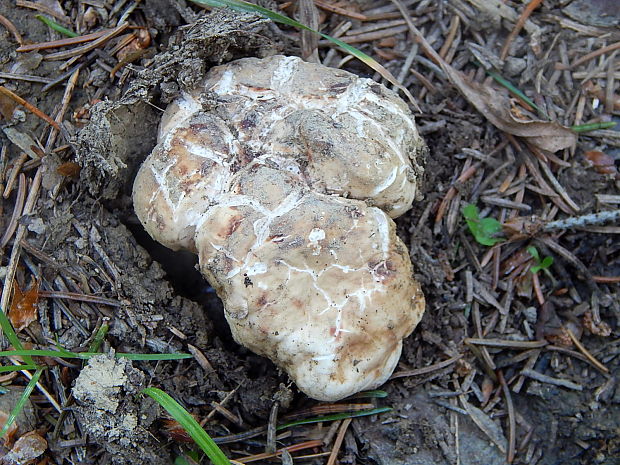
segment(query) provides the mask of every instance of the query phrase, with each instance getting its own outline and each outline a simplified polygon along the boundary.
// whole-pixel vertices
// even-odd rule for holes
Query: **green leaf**
[[[535,274],[542,270],[546,271],[552,265],[554,260],[553,257],[549,256],[545,257],[541,262],[540,256],[538,251],[535,247],[531,246],[526,249],[535,260],[536,264],[530,268],[530,271]]]
[[[501,223],[493,218],[480,218],[479,215],[478,208],[472,204],[468,204],[463,208],[462,212],[470,231],[478,243],[491,247],[502,240],[494,236],[499,233],[502,229]]]
[[[548,268],[552,265],[554,261],[553,257],[549,256],[548,256],[544,258],[542,262],[542,267],[546,269],[547,268]]]
[[[142,393],[148,395],[156,401],[183,427],[196,443],[207,455],[214,465],[230,465],[230,462],[222,451],[189,412],[185,409],[175,400],[165,392],[157,388],[150,387],[143,390]]]
[[[4,426],[0,432],[0,438],[4,436],[19,414],[22,410],[38,381],[43,371],[43,368],[38,368],[34,374],[26,387],[22,393],[16,404],[9,415]]]
[[[190,0],[194,3],[214,7],[228,7],[235,10],[250,13],[258,14],[268,18],[275,22],[281,23],[317,34],[338,46],[361,61],[368,66],[379,73],[388,81],[403,92],[415,107],[419,109],[415,99],[408,89],[401,85],[395,77],[385,68],[371,57],[358,49],[340,40],[323,33],[315,30],[297,21],[263,7],[247,2],[240,0]]]
[[[540,259],[538,251],[535,246],[531,246],[526,249],[532,256],[537,262],[541,260]]]

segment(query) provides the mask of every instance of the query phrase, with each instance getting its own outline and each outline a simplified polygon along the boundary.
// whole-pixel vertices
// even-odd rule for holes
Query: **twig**
[[[276,450],[276,439],[277,425],[277,421],[279,406],[279,402],[275,401],[272,406],[269,417],[267,429],[267,437],[265,451],[267,453],[274,453]]]
[[[513,462],[515,457],[516,427],[514,407],[510,391],[504,378],[502,371],[498,369],[497,373],[497,377],[501,385],[505,398],[508,415],[509,434],[508,435],[508,446],[506,456],[506,460],[509,464]]]
[[[222,406],[227,403],[243,384],[243,382],[236,387],[236,388],[229,392],[219,404],[221,406]],[[215,415],[216,411],[214,408],[200,423],[200,425],[204,427],[207,422]]]
[[[614,82],[614,72],[617,65],[616,56],[618,52],[614,51],[609,58],[609,60],[606,78],[606,87],[605,98],[604,100],[606,113],[611,115],[617,105],[620,110],[620,104],[616,102],[618,102],[618,98],[614,96],[614,91],[615,87]]]
[[[303,29],[301,32],[301,54],[303,59],[310,62],[320,63],[320,59],[318,53],[318,45],[319,35],[311,31]],[[299,21],[314,30],[318,30],[319,24],[319,12],[313,0],[300,0],[297,1]]]
[[[319,8],[326,11],[361,21],[365,21],[369,18],[363,14],[347,10],[330,4],[321,0],[314,0],[315,5]]]
[[[575,345],[588,360],[601,371],[606,374],[609,374],[609,369],[594,357],[576,337],[570,329],[565,327],[564,329],[567,331],[571,339]]]
[[[191,344],[187,344],[188,350],[194,357],[194,358],[203,369],[206,374],[212,373],[215,371],[212,365],[204,354],[196,347]]]
[[[24,153],[22,153],[13,164],[13,166],[7,178],[7,182],[2,196],[4,199],[8,199],[13,189],[14,184],[21,171],[24,164],[29,157]]]
[[[550,232],[560,230],[570,229],[583,227],[589,225],[600,225],[609,222],[615,222],[620,220],[620,209],[616,210],[606,211],[574,217],[570,217],[550,222],[544,224],[542,228],[543,232]]]
[[[47,78],[42,77],[33,75],[14,73],[0,72],[0,78],[4,79],[13,80],[20,80],[45,84],[52,82],[52,80]]]
[[[552,172],[547,163],[539,159],[539,164],[548,180],[549,180],[555,189],[555,190],[567,203],[575,212],[579,212],[581,209],[571,198],[559,181],[555,177]]]
[[[67,38],[51,41],[32,44],[24,45],[16,49],[17,52],[28,52],[56,48],[88,42],[95,40],[112,30],[107,29],[72,38]]]
[[[486,346],[493,347],[507,348],[516,349],[533,349],[543,347],[547,345],[547,341],[542,340],[538,341],[518,341],[494,339],[465,338],[463,343],[469,344]]]
[[[59,13],[54,9],[49,7],[45,4],[41,2],[35,2],[24,0],[16,0],[16,6],[21,7],[32,9],[36,10],[53,17],[65,24],[68,25],[70,24],[70,20],[64,15]]]
[[[277,450],[275,453],[271,454],[264,453],[242,457],[241,457],[236,460],[244,464],[246,463],[253,462],[266,459],[280,455],[285,450],[291,452],[316,447],[322,446],[322,441],[318,440],[312,440],[296,444]]]
[[[66,51],[58,52],[44,56],[44,59],[49,61],[58,60],[62,60],[76,56],[82,55],[102,45],[125,30],[130,26],[127,22],[115,28],[108,31],[103,35],[89,44]]]
[[[620,283],[620,276],[592,276],[592,278],[595,282],[599,283],[610,284]]]
[[[545,303],[545,299],[542,291],[539,277],[538,273],[533,273],[532,280],[533,287],[536,295],[537,300],[540,305],[542,305]]]
[[[588,61],[601,55],[615,50],[620,49],[620,41],[592,52],[578,59],[572,64],[569,67],[569,69],[573,69],[578,66]]]
[[[459,354],[448,359],[429,366],[417,369],[397,372],[392,375],[389,379],[395,379],[405,377],[416,376],[430,373],[444,368],[454,363],[465,355]]]
[[[114,307],[118,307],[123,306],[121,302],[117,300],[107,298],[94,295],[75,293],[76,292],[54,291],[40,290],[37,295],[42,298],[50,298],[65,299],[92,303],[106,305]]]
[[[449,189],[441,203],[438,209],[435,219],[436,226],[442,219],[450,203],[455,196],[458,192],[458,186],[465,182],[473,176],[476,172],[480,165],[480,163],[476,163],[467,168],[464,166],[462,171],[460,175],[454,183]]]
[[[8,243],[13,234],[17,228],[19,219],[22,213],[25,199],[26,189],[26,176],[22,173],[19,179],[19,184],[18,191],[12,215],[10,220],[0,241],[0,250],[2,250]]]
[[[60,413],[62,412],[62,409],[58,402],[55,399],[40,382],[36,382],[36,386],[39,390],[54,408]],[[25,375],[30,381],[33,376],[29,371],[25,370],[21,370],[21,373]],[[14,365],[18,365],[21,363],[16,360],[13,360],[10,356],[9,358]]]
[[[0,93],[12,99],[19,104],[43,120],[56,129],[60,130],[59,125],[50,117],[44,113],[36,107],[3,86],[0,85]]]
[[[21,45],[23,44],[23,39],[16,27],[15,27],[11,21],[2,15],[0,15],[0,24],[2,24],[14,37],[17,42]]]
[[[0,301],[0,310],[7,311],[17,269],[21,250],[21,241],[25,235],[26,231],[26,226],[20,223],[18,227],[8,264],[3,287],[2,294]],[[43,171],[42,167],[39,167],[34,177],[23,211],[24,216],[32,213],[37,200],[42,179]],[[3,332],[0,335],[0,347],[6,348],[6,338]]]
[[[406,31],[408,26],[397,26],[390,28],[384,29],[373,32],[364,33],[356,35],[348,35],[340,38],[341,41],[348,44],[362,43],[369,42],[380,39],[393,36]],[[319,41],[319,46],[338,47],[330,41],[324,40]]]
[[[347,430],[352,420],[351,418],[348,418],[343,421],[335,441],[330,455],[326,465],[334,465],[336,462],[338,453],[344,439]]]
[[[509,47],[514,39],[519,33],[525,24],[525,23],[534,10],[539,7],[543,0],[530,0],[530,1],[523,11],[514,27],[507,38],[503,47],[500,54],[500,59],[505,60],[508,54]]]
[[[521,374],[535,380],[545,383],[568,388],[573,390],[582,391],[584,386],[567,380],[551,377],[531,369],[521,369]]]

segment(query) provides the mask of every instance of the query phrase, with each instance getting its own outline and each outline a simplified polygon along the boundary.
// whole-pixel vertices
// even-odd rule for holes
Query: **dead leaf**
[[[577,134],[569,128],[554,122],[536,120],[526,121],[519,121],[512,116],[510,103],[506,95],[497,91],[490,86],[469,81],[458,71],[450,65],[433,49],[424,36],[415,25],[402,4],[399,8],[411,31],[424,52],[442,69],[450,81],[471,104],[486,118],[498,128],[510,134],[524,138],[532,145],[546,151],[553,152],[570,147],[577,142]],[[494,0],[498,6],[507,7],[498,0]],[[483,4],[481,0],[475,0]],[[527,31],[527,21],[525,27]]]
[[[584,155],[587,160],[593,167],[596,172],[600,174],[608,174],[618,176],[618,171],[615,165],[615,159],[611,156],[605,153],[600,151],[593,150],[591,151],[586,151]]]
[[[464,396],[460,396],[460,400],[463,407],[468,413],[473,421],[481,431],[485,433],[490,440],[495,444],[502,453],[505,453],[507,449],[507,441],[502,430],[501,426],[496,423],[483,411],[474,406],[465,400]]]
[[[569,128],[561,125],[554,121],[531,120],[527,121],[516,119],[511,112],[510,101],[506,94],[498,91],[487,85],[469,81],[459,72],[443,61],[440,65],[451,81],[468,101],[490,122],[503,131],[523,138],[533,145],[543,150],[554,152],[570,147],[577,142],[577,134]]]
[[[32,431],[25,434],[18,439],[13,447],[2,459],[2,463],[8,465],[27,465],[40,456],[47,450],[47,441],[35,431]]]
[[[6,120],[11,120],[17,105],[14,100],[11,99],[3,94],[0,94],[0,115]]]
[[[75,177],[79,176],[81,168],[80,165],[74,162],[65,162],[58,166],[56,170],[58,174],[67,177]]]
[[[170,437],[173,441],[188,443],[193,442],[193,440],[189,434],[176,420],[170,419],[162,419],[162,428],[164,433]]]
[[[25,133],[21,132],[16,129],[12,127],[6,127],[2,129],[5,134],[10,141],[16,145],[29,156],[33,159],[37,159],[41,158],[44,154],[32,137]]]
[[[13,437],[18,429],[16,422],[13,423],[8,429],[4,436],[2,438],[4,441],[5,445],[11,444],[13,441]],[[3,411],[0,411],[0,428],[4,427],[9,416],[8,414]]]
[[[15,291],[10,308],[8,313],[8,317],[17,333],[25,328],[31,323],[37,319],[37,308],[39,285],[39,281],[34,281],[33,283],[27,291],[23,292],[16,283],[15,287]]]

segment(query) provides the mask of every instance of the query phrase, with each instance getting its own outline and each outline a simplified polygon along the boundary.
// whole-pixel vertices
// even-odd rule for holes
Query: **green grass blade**
[[[486,70],[487,74],[493,78],[497,82],[526,103],[533,108],[538,112],[540,116],[544,117],[545,119],[549,119],[548,115],[539,107],[528,97],[511,83],[500,75],[499,74],[489,70]]]
[[[22,393],[18,401],[10,413],[4,426],[0,432],[0,438],[4,436],[19,414],[22,410],[38,381],[43,371],[43,368],[38,368],[30,381]]]
[[[11,323],[6,314],[2,308],[0,308],[0,327],[12,346],[16,349],[23,350],[21,342],[17,336]],[[25,356],[24,361],[28,364],[32,365],[36,365],[33,360],[30,356]]]
[[[175,360],[188,359],[193,358],[193,355],[184,353],[158,354],[144,354],[122,353],[117,353],[114,355],[118,358],[122,358],[130,360],[147,361],[158,361]],[[98,354],[89,354],[91,356]]]
[[[599,122],[595,123],[590,123],[578,125],[571,126],[572,130],[579,133],[586,132],[603,129],[609,129],[614,127],[618,123],[614,122]]]
[[[35,15],[35,18],[42,22],[48,26],[52,29],[68,37],[72,38],[78,36],[78,34],[64,27],[52,20],[42,15]]]
[[[106,322],[100,326],[97,332],[90,345],[88,352],[92,352],[94,353],[98,352],[109,330],[109,326]]]
[[[201,449],[205,452],[214,465],[230,465],[230,462],[221,450],[187,410],[183,408],[180,404],[165,392],[157,388],[150,387],[143,390],[142,393],[148,395],[161,405],[187,432]]]
[[[195,3],[212,7],[228,7],[235,10],[250,13],[259,14],[272,20],[273,21],[317,34],[338,46],[361,61],[368,66],[379,73],[388,81],[403,92],[415,107],[419,110],[416,100],[410,92],[403,86],[398,81],[388,70],[371,57],[358,49],[340,40],[323,33],[315,30],[297,21],[268,9],[251,3],[240,0],[190,0]]]
[[[4,373],[9,372],[25,370],[35,370],[39,368],[37,365],[31,364],[22,364],[20,365],[14,365],[0,366],[0,373]]]
[[[393,409],[389,407],[382,407],[369,410],[365,410],[356,412],[344,413],[335,414],[312,418],[294,421],[277,426],[278,431],[295,426],[330,421],[342,420],[343,419],[359,417],[373,415],[387,412]]]
[[[349,398],[384,398],[388,397],[388,393],[386,391],[380,390],[371,390],[369,391],[363,391],[353,395]]]
[[[31,356],[45,356],[72,359],[88,359],[97,355],[101,355],[101,352],[85,352],[77,353],[68,351],[64,349],[59,350],[23,349],[18,350],[0,351],[0,356],[20,356],[24,357]],[[123,353],[116,353],[114,357],[132,360],[151,361],[174,360],[193,358],[191,354],[180,353],[178,354],[145,354]]]

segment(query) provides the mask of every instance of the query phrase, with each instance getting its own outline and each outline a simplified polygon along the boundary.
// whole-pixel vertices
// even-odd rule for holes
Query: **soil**
[[[559,184],[581,211],[566,214],[554,186],[541,188],[528,162],[536,159],[521,140],[510,139],[473,108],[424,56],[412,65],[430,85],[407,73],[404,82],[417,98],[421,111],[415,117],[429,148],[422,199],[397,222],[399,235],[408,246],[427,300],[427,312],[415,332],[406,340],[396,377],[382,388],[388,395],[370,402],[394,409],[388,413],[353,419],[339,448],[339,464],[503,464],[514,448],[514,464],[620,464],[620,285],[595,278],[620,276],[618,225],[597,225],[539,235],[514,237],[493,256],[472,238],[459,211],[466,203],[477,203],[484,215],[506,220],[512,212],[551,220],[618,208],[620,139],[615,128],[581,135],[575,147],[558,152],[559,164],[546,157]],[[154,146],[159,110],[203,75],[211,66],[247,56],[300,55],[298,32],[253,15],[222,10],[206,11],[181,1],[154,0],[140,3],[130,15],[131,23],[148,28],[152,41],[143,54],[110,80],[109,71],[119,60],[109,52],[115,41],[86,57],[55,144],[45,147],[49,129],[40,119],[0,95],[1,124],[37,141],[44,149],[44,158],[24,165],[27,180],[42,172],[42,188],[32,213],[18,217],[24,236],[15,278],[22,289],[37,279],[41,290],[74,292],[113,299],[114,305],[46,297],[39,298],[38,316],[19,337],[36,348],[87,351],[102,323],[110,326],[100,355],[83,364],[50,358],[40,382],[63,407],[60,415],[37,390],[27,404],[26,416],[18,419],[21,434],[35,429],[48,440],[47,463],[172,463],[182,457],[192,464],[191,443],[152,400],[138,394],[146,386],[158,386],[185,406],[214,438],[266,426],[276,403],[281,417],[321,405],[303,395],[271,362],[235,344],[224,319],[221,301],[197,270],[194,254],[169,251],[148,237],[133,212],[130,194],[135,171]],[[611,52],[551,79],[555,68],[619,40],[617,12],[579,18],[584,2],[548,1],[529,18],[539,30],[537,54],[530,41],[532,25],[514,39],[502,74],[563,123],[620,120],[618,109],[602,98],[609,94],[618,99],[617,58]],[[444,54],[471,77],[483,81],[484,73],[473,64],[472,44],[486,44],[489,55],[498,55],[522,8],[521,2],[504,3],[517,16],[510,21],[476,9],[480,1],[405,2],[434,48],[439,50],[459,17],[457,40]],[[0,27],[0,71],[55,79],[63,74],[57,62],[41,60],[46,51],[18,53],[14,36]],[[398,75],[414,42],[405,30],[356,44]],[[41,84],[0,75],[0,83],[49,115],[57,114],[68,77],[45,93]],[[35,11],[4,3],[0,10],[30,44],[61,38],[34,17]],[[533,293],[529,268],[513,276],[505,269],[530,245],[555,259],[548,273],[538,272],[545,303]],[[278,447],[324,438],[330,423],[293,428],[278,439]],[[265,435],[222,445],[228,457],[240,457],[265,451]],[[196,353],[195,359],[150,362],[115,359],[113,353]],[[521,349],[465,344],[466,337],[517,342],[546,340],[548,345]],[[611,86],[596,105],[571,72],[591,73],[594,83]],[[342,1],[342,8],[366,12],[383,5],[388,19],[400,18],[389,2]],[[115,26],[121,12],[107,22],[104,13],[114,11],[111,2],[93,2],[94,29]],[[13,397],[0,396],[0,412],[9,412],[26,380],[16,376],[3,378]],[[84,13],[86,3],[49,1],[41,3],[70,15],[69,25]],[[19,195],[16,187],[0,206],[0,231],[7,230]],[[505,179],[516,195],[516,211],[492,203]],[[291,453],[295,463],[326,464],[326,455],[294,458],[331,450],[331,446]],[[2,133],[0,139],[7,162],[6,173],[22,151]],[[605,366],[598,370],[568,338],[565,327],[571,327],[585,349]],[[329,34],[347,17],[321,10],[319,18]],[[0,276],[6,281],[15,235],[0,254]],[[612,161],[606,172],[588,158],[591,150],[602,151]],[[572,383],[573,388],[522,375],[524,369]],[[373,75],[363,64],[352,59],[343,68],[361,75]],[[457,189],[442,220],[436,215],[450,188]],[[66,164],[79,164],[79,177],[63,175]],[[465,182],[456,179],[476,162],[479,168]],[[276,11],[283,2],[261,2]],[[256,463],[287,463],[285,457]],[[321,44],[321,59],[333,53]],[[507,381],[509,397],[502,388],[501,378]],[[598,315],[603,323],[588,323]]]

